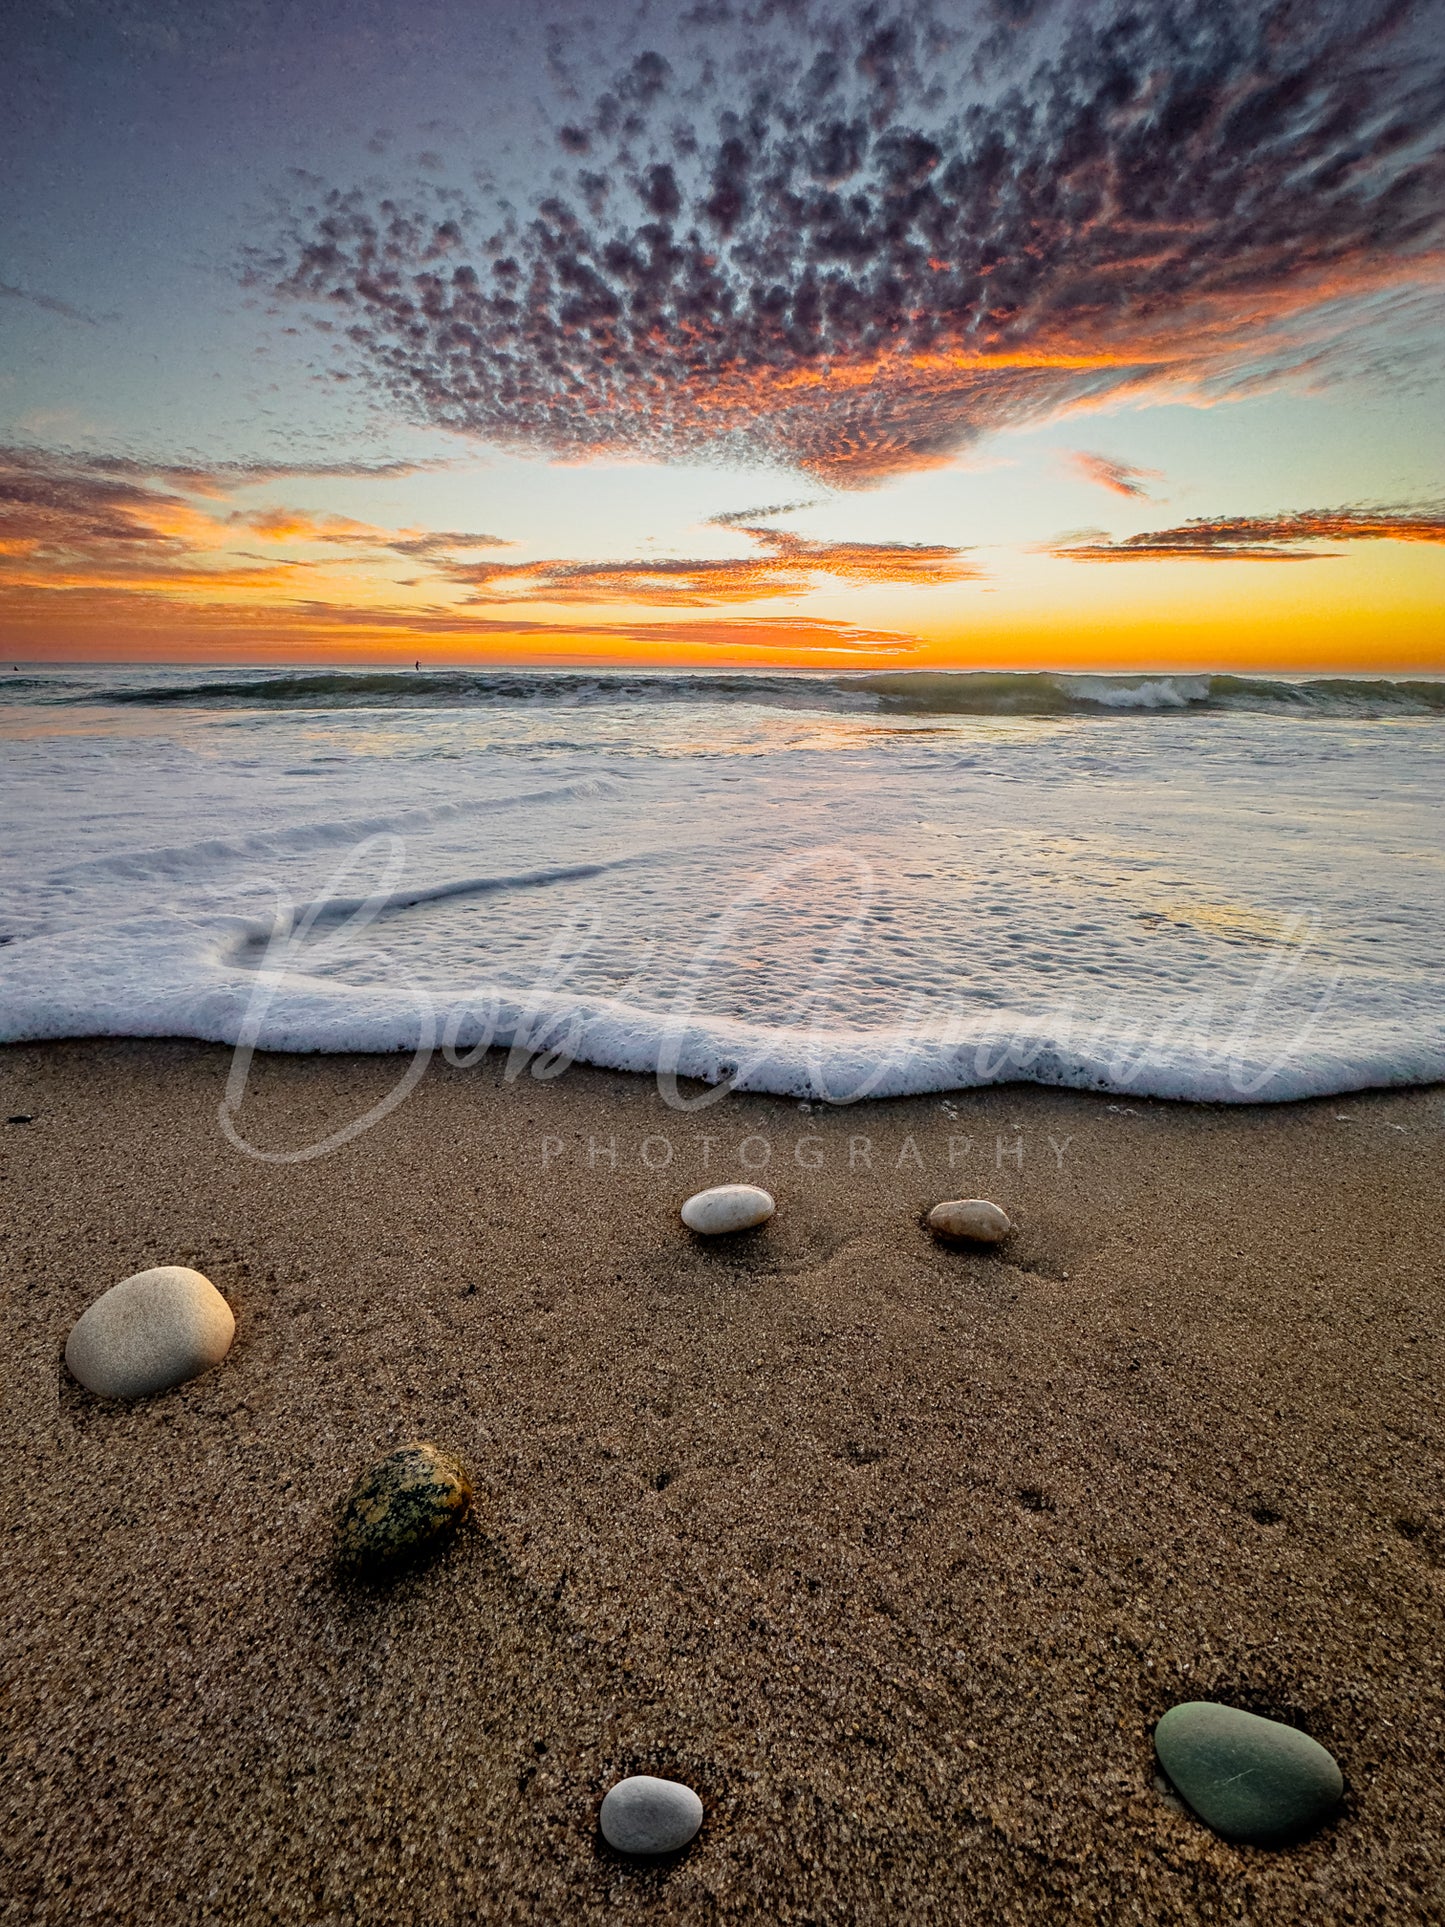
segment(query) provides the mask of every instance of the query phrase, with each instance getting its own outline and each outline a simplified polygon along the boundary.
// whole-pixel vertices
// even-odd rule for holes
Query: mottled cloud
[[[1089,534],[1054,545],[1048,552],[1065,559],[1091,562],[1171,559],[1202,560],[1307,561],[1336,555],[1340,551],[1319,545],[1381,540],[1445,544],[1445,505],[1417,507],[1307,511],[1275,516],[1195,519],[1172,529],[1142,533],[1115,541]]]
[[[361,378],[421,420],[556,457],[719,455],[795,467],[853,485],[939,463],[990,430],[1127,397],[1207,398],[1305,369],[1319,382],[1363,351],[1349,306],[1440,278],[1445,227],[1445,40],[1434,1],[1160,0],[1148,7],[1000,5],[935,21],[921,4],[847,11],[799,3],[695,29],[695,61],[644,50],[607,86],[566,103],[553,172],[527,202],[464,204],[454,192],[304,187],[249,266],[253,280],[310,306]]]
[[[1151,493],[1145,483],[1163,479],[1162,471],[1126,463],[1099,453],[1077,450],[1069,452],[1068,459],[1071,467],[1086,480],[1122,497],[1148,499]]]
[[[716,558],[656,558],[598,561],[548,559],[510,563],[445,563],[446,574],[471,586],[471,603],[624,603],[641,606],[701,607],[802,595],[819,586],[818,578],[830,578],[855,586],[931,587],[977,578],[980,572],[959,549],[943,545],[816,540],[764,526],[740,524],[735,516],[723,515],[713,521],[748,537],[756,547],[752,556]],[[780,513],[778,508],[753,513]]]

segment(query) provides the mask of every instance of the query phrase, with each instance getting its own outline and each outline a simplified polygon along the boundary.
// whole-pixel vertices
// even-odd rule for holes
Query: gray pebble
[[[684,1783],[638,1774],[622,1780],[609,1790],[601,1806],[600,1823],[604,1839],[617,1851],[635,1855],[654,1856],[678,1851],[696,1835],[703,1821],[703,1806],[697,1794]]]

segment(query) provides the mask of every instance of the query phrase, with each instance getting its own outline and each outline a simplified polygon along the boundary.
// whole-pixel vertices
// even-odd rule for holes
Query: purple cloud
[[[556,145],[572,186],[548,183],[527,207],[468,210],[419,188],[412,197],[335,189],[301,199],[250,274],[324,319],[357,375],[419,418],[503,444],[573,457],[602,452],[662,459],[705,452],[796,467],[847,485],[933,464],[987,431],[1115,396],[1212,392],[1271,379],[1322,354],[1314,313],[1329,305],[1440,277],[1445,231],[1445,40],[1428,0],[1365,0],[1354,8],[1224,0],[1161,0],[1154,7],[1034,8],[1007,0],[967,31],[938,22],[922,6],[850,12],[801,5],[764,16],[785,27],[718,22],[699,37],[713,60],[685,83],[660,53],[645,51],[583,108],[571,101]]]

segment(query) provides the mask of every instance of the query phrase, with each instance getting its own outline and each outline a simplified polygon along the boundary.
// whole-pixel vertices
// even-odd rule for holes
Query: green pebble
[[[473,1495],[465,1469],[456,1458],[429,1443],[417,1442],[402,1447],[372,1464],[360,1475],[346,1502],[337,1525],[337,1554],[343,1564],[354,1569],[382,1569],[413,1558],[441,1543],[465,1518]]]
[[[1303,1835],[1320,1825],[1337,1808],[1344,1789],[1339,1767],[1329,1752],[1300,1730],[1223,1704],[1191,1701],[1171,1708],[1158,1723],[1154,1736],[1157,1756],[1172,1785],[1203,1822],[1226,1839],[1251,1844],[1275,1844]]]

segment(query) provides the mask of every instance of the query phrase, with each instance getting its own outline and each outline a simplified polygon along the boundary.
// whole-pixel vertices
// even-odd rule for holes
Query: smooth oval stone
[[[950,1200],[936,1205],[929,1213],[927,1223],[936,1237],[992,1244],[1001,1242],[1013,1229],[1012,1221],[1002,1208],[986,1199]]]
[[[90,1305],[72,1329],[65,1348],[66,1363],[73,1376],[90,1391],[107,1398],[133,1398],[171,1388],[209,1369],[224,1358],[234,1338],[235,1320],[228,1303],[205,1276],[184,1266],[163,1266],[137,1273],[112,1286]]]
[[[472,1499],[472,1488],[461,1461],[428,1442],[413,1442],[374,1462],[360,1475],[347,1500],[337,1526],[337,1550],[342,1563],[357,1568],[379,1568],[410,1559],[439,1544],[463,1521]]]
[[[740,1231],[766,1222],[775,1212],[775,1200],[765,1189],[745,1184],[729,1184],[708,1189],[692,1196],[681,1206],[681,1216],[685,1225],[699,1235],[712,1236]]]
[[[617,1851],[638,1855],[659,1855],[678,1851],[694,1838],[703,1821],[703,1805],[697,1794],[683,1783],[639,1774],[625,1779],[610,1788],[601,1805],[600,1824],[604,1839]]]
[[[1296,1837],[1317,1827],[1334,1811],[1344,1792],[1341,1772],[1331,1753],[1298,1729],[1218,1702],[1190,1702],[1175,1706],[1161,1718],[1155,1732],[1156,1753],[1171,1783],[1200,1819],[1221,1836],[1245,1843],[1266,1844]]]

